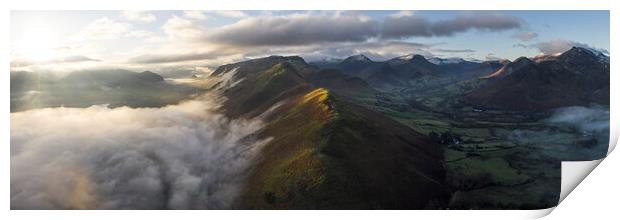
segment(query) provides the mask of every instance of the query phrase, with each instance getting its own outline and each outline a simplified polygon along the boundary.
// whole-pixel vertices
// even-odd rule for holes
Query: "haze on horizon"
[[[80,69],[103,68],[121,68],[133,70],[151,70],[163,73],[208,73],[219,65],[268,55],[298,55],[309,61],[331,58],[343,58],[357,54],[363,54],[374,60],[382,60],[413,53],[431,57],[458,57],[481,60],[500,59],[514,59],[519,57],[562,52],[574,46],[591,47],[609,54],[609,11],[12,11],[11,16],[11,71],[63,72]]]

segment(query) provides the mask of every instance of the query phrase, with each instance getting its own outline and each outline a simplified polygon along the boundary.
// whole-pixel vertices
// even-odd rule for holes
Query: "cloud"
[[[552,123],[556,123],[567,124],[578,128],[581,132],[594,133],[608,134],[609,128],[610,112],[608,108],[604,108],[600,106],[585,107],[579,106],[572,106],[568,107],[565,107],[554,110],[554,114],[546,120]]]
[[[180,17],[174,16],[169,19],[165,23],[162,28],[167,35],[174,38],[196,38],[201,36],[205,34],[205,31],[198,25],[187,19]]]
[[[551,111],[552,115],[545,119],[539,120],[547,125],[539,129],[515,129],[506,136],[507,139],[516,143],[527,146],[530,145],[543,146],[547,149],[552,149],[558,152],[563,152],[560,157],[564,161],[579,161],[599,159],[607,154],[609,141],[610,115],[609,107],[593,105],[587,107],[581,106],[570,106],[558,108]],[[567,137],[571,137],[570,141],[566,141]]]
[[[104,40],[116,39],[128,33],[131,29],[132,25],[128,23],[120,22],[114,20],[106,17],[104,17],[94,21],[88,25],[77,34],[79,38],[87,39]]]
[[[581,141],[576,141],[571,144],[560,146],[560,149],[567,148],[564,152],[573,152],[564,160],[590,160],[603,157],[607,155],[610,131],[610,112],[609,107],[595,105],[587,107],[579,106],[572,106],[555,109],[552,116],[544,120],[549,123],[554,124],[559,127],[567,127],[579,132]],[[538,134],[536,136],[541,137]]]
[[[72,51],[80,49],[86,46],[78,44],[76,45],[64,45],[52,48],[53,50],[62,51]]]
[[[207,75],[213,72],[213,69],[212,69],[208,67],[201,67],[199,66],[194,68],[194,72],[199,74],[206,75]]]
[[[431,51],[442,53],[471,53],[476,51],[469,49],[454,50],[446,49],[429,50],[428,45],[397,43],[397,41],[387,41],[391,38],[402,38],[414,35],[427,37],[442,36],[447,36],[473,29],[479,30],[498,31],[521,27],[521,21],[514,17],[500,14],[477,14],[461,15],[448,20],[432,21],[408,11],[401,11],[388,16],[383,23],[361,14],[336,12],[330,13],[317,13],[293,14],[278,16],[269,15],[244,18],[232,24],[209,30],[204,32],[201,42],[205,45],[218,45],[231,48],[242,48],[245,57],[249,58],[273,54],[286,55],[300,55],[310,60],[328,57],[340,57],[354,54],[363,53],[374,59],[388,59],[391,55],[398,56],[411,53],[431,55]],[[403,48],[391,47],[398,44],[407,46]],[[389,49],[377,47],[374,45],[390,46]],[[397,33],[391,29],[398,29]]]
[[[389,17],[397,18],[402,17],[413,16],[414,14],[414,12],[409,10],[402,10],[404,11],[399,11],[395,13],[389,15]]]
[[[208,19],[208,15],[207,17],[204,12],[200,11],[184,11],[183,13],[183,17],[190,19],[199,20],[206,20]]]
[[[24,67],[32,66],[33,65],[37,64],[36,61],[25,59],[14,59],[16,60],[11,60],[10,65],[11,68]]]
[[[102,57],[109,65],[128,65],[123,68],[142,68],[152,64],[161,64],[156,67],[167,67],[177,66],[182,69],[187,69],[194,65],[214,67],[218,62],[225,63],[251,58],[276,54],[283,55],[300,55],[305,58],[318,59],[329,57],[343,57],[358,53],[364,53],[374,59],[386,59],[406,54],[415,53],[430,55],[434,53],[468,53],[472,50],[431,49],[424,45],[397,43],[398,39],[409,37],[415,29],[405,25],[417,26],[409,20],[421,21],[427,31],[413,35],[431,37],[455,34],[469,30],[500,30],[520,25],[520,21],[512,17],[499,14],[474,14],[462,15],[445,20],[432,20],[409,11],[396,12],[381,21],[358,12],[312,12],[281,15],[267,14],[256,16],[240,17],[245,12],[203,11],[185,11],[180,15],[173,15],[163,22],[160,33],[149,30],[134,30],[131,24],[107,18],[101,19],[93,23],[83,35],[91,38],[110,39],[121,37],[138,38],[147,43],[139,45],[132,50],[124,52],[118,52],[109,57]],[[215,27],[202,27],[204,19],[219,13],[237,14],[238,19],[231,24]],[[400,28],[403,33],[389,32],[391,19],[405,22]],[[86,53],[79,52],[74,54],[95,54],[90,51]],[[375,45],[387,46],[384,49]],[[404,45],[400,48],[392,45]],[[353,53],[345,55],[346,51]]]
[[[142,55],[135,56],[127,60],[128,63],[137,64],[168,64],[172,65],[176,64],[186,66],[190,64],[203,65],[207,65],[210,67],[215,67],[224,63],[273,55],[298,55],[303,57],[308,61],[313,61],[328,57],[345,57],[355,54],[365,54],[371,58],[377,60],[383,60],[411,53],[430,55],[430,45],[410,42],[392,41],[382,41],[378,42],[369,42],[353,43],[341,42],[292,46],[287,46],[265,47],[261,46],[247,47],[226,46],[209,48],[208,50],[183,53],[142,53]],[[188,62],[190,61],[201,61],[199,62]]]
[[[534,32],[528,31],[529,32],[524,32],[518,33],[514,35],[513,34],[513,38],[520,39],[518,40],[525,41],[529,41],[537,37],[538,35],[538,34]]]
[[[574,47],[580,47],[593,49],[601,52],[605,54],[609,54],[610,53],[606,50],[594,47],[583,43],[572,41],[560,39],[556,39],[549,41],[541,42],[529,45],[529,47],[536,48],[542,53],[547,54],[553,54],[562,53]]]
[[[225,26],[216,30],[208,36],[207,40],[218,43],[241,46],[283,46],[302,45],[318,43],[335,42],[361,42],[365,41],[369,38],[377,35],[378,31],[378,27],[376,22],[365,18],[361,16],[338,16],[318,15],[295,14],[287,16],[259,17],[255,17],[243,19],[233,24]]]
[[[91,62],[98,62],[102,60],[94,59],[80,55],[75,55],[73,56],[69,56],[57,58],[46,60],[40,61],[25,59],[20,59],[12,60],[10,64],[11,68],[18,67],[26,67],[36,65],[58,64],[67,63]]]
[[[161,108],[134,108],[123,107],[111,109],[105,106],[94,106],[87,108],[45,108],[11,114],[10,204],[12,209],[228,209],[239,191],[248,168],[258,149],[268,140],[256,140],[250,136],[262,126],[259,120],[230,120],[213,111],[215,104],[202,99],[197,99]]]
[[[575,46],[575,42],[557,39],[555,40],[548,41],[544,42],[540,42],[532,45],[530,46],[537,48],[541,52],[545,54],[552,54],[561,53],[566,51],[570,49],[574,46]]]
[[[476,52],[475,50],[471,49],[435,49],[433,50],[438,52],[453,53],[471,53]]]
[[[197,53],[175,54],[169,54],[147,55],[142,55],[135,57],[129,59],[129,62],[143,64],[162,63],[178,62],[185,61],[189,61],[209,59],[214,59],[220,56],[222,54],[211,52],[207,52],[203,53]]]
[[[383,24],[382,34],[382,38],[395,39],[413,37],[424,37],[451,36],[455,34],[471,30],[496,31],[500,31],[518,28],[522,26],[522,22],[516,17],[500,14],[473,14],[469,15],[461,15],[454,18],[437,21],[430,21],[425,17],[417,15],[394,17],[386,17]]]
[[[224,17],[237,18],[241,18],[248,17],[248,16],[245,12],[241,11],[233,10],[223,10],[219,11],[215,11],[215,13],[219,15]]]
[[[151,22],[156,20],[156,19],[155,15],[151,14],[146,11],[123,11],[121,15],[121,17],[122,17],[128,20],[132,21],[147,22]]]
[[[341,57],[359,53],[363,53],[374,59],[387,59],[405,54],[415,53],[432,55],[432,51],[439,53],[466,53],[474,51],[467,49],[456,50],[444,49],[431,49],[426,45],[393,41],[388,38],[398,39],[413,35],[430,37],[451,35],[472,29],[494,31],[512,28],[520,25],[520,21],[513,17],[499,14],[475,14],[463,15],[445,20],[433,21],[409,11],[399,11],[387,17],[384,22],[356,12],[315,12],[280,15],[269,14],[243,17],[244,12],[224,11],[203,12],[199,11],[184,11],[182,15],[172,15],[161,27],[164,33],[159,35],[148,31],[136,30],[125,31],[122,36],[141,38],[152,45],[129,53],[123,61],[135,67],[141,64],[161,64],[169,67],[173,65],[186,69],[192,64],[213,66],[213,62],[232,62],[236,60],[276,54],[283,55],[299,55],[311,59],[319,59],[327,57]],[[221,14],[235,15],[239,20],[227,25],[206,29],[200,25],[203,19],[207,19],[207,14]],[[402,33],[396,33],[389,28],[397,28],[391,20],[405,22],[398,27]],[[420,22],[424,32],[415,33],[416,21]],[[380,44],[383,48],[375,46]]]
[[[131,37],[142,38],[146,38],[154,36],[154,34],[152,32],[143,30],[136,30],[127,33],[126,36]]]
[[[79,55],[75,55],[77,56],[72,56],[64,57],[57,59],[52,60],[51,62],[55,63],[72,62],[76,62],[95,61],[100,61],[102,60],[94,59],[85,56]]]
[[[530,46],[520,43],[516,43],[518,44],[513,44],[513,47],[516,47],[514,48],[518,47],[526,49],[531,47],[528,47]]]
[[[488,53],[485,57],[486,60],[499,60],[502,59],[495,54],[493,53]]]

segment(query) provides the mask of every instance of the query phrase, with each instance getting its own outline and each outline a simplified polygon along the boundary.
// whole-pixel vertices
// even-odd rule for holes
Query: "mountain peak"
[[[569,50],[563,53],[558,57],[564,61],[576,59],[585,60],[591,59],[603,62],[609,63],[609,56],[606,55],[600,51],[597,50],[592,48],[574,46]]]
[[[427,60],[426,59],[424,56],[417,54],[416,54],[413,53],[409,54],[397,57],[392,60],[397,59],[401,60],[410,61],[416,59],[423,59]]]
[[[585,48],[575,46],[561,54],[561,56],[568,57],[588,56],[591,56],[595,54],[590,50]]]
[[[515,61],[511,62],[517,65],[521,65],[531,63],[533,63],[533,61],[526,57],[519,57],[519,59],[518,57]]]
[[[347,58],[342,62],[372,62],[372,60],[365,56],[366,55],[360,54],[358,55],[354,55]]]
[[[525,57],[520,57],[518,58],[512,62],[505,62],[503,67],[494,72],[487,76],[481,78],[485,79],[498,78],[502,78],[512,74],[514,72],[520,70],[520,69],[535,63],[535,62]]]
[[[409,63],[417,64],[428,65],[434,65],[434,64],[428,61],[424,56],[420,55],[414,55],[409,61]]]
[[[159,74],[146,70],[148,71],[144,71],[140,73],[139,72],[140,77],[144,80],[151,81],[162,81],[165,79],[160,75]]]
[[[413,55],[411,59],[412,60],[423,60],[427,61],[425,57],[421,55],[417,54],[415,55]]]
[[[563,53],[591,53],[591,49],[587,49],[583,47],[581,47],[573,46],[573,47],[565,52]]]
[[[304,59],[302,57],[298,56],[287,56],[273,55],[265,58],[267,59],[279,61],[298,62],[301,63],[306,63]]]

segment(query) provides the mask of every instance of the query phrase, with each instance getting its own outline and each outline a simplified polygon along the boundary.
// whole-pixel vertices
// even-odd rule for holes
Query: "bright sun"
[[[54,43],[53,38],[54,33],[52,29],[43,25],[33,25],[23,33],[19,39],[15,39],[15,53],[24,58],[32,60],[41,61],[52,59],[54,55]]]

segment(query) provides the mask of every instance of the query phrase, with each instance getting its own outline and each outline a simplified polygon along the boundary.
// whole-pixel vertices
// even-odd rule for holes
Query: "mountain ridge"
[[[248,183],[236,203],[236,208],[271,209],[421,209],[436,204],[445,204],[450,192],[443,182],[446,174],[441,165],[442,157],[441,148],[421,134],[387,117],[350,102],[345,94],[336,92],[343,83],[354,82],[356,88],[365,88],[363,81],[354,80],[336,70],[324,70],[289,59],[272,57],[228,65],[218,68],[212,78],[221,77],[234,70],[236,80],[242,80],[233,86],[217,88],[228,99],[221,109],[232,118],[263,116],[266,124],[256,135],[262,138],[271,138],[260,154],[248,177]],[[322,86],[330,86],[334,83],[317,80],[326,76],[334,77],[338,82],[333,91]]]
[[[604,104],[609,104],[609,83],[610,79],[609,70],[609,64],[598,58],[595,54],[584,48],[574,47],[555,58],[537,62],[527,60],[520,62],[515,61],[506,65],[501,69],[510,68],[515,62],[519,65],[506,74],[499,74],[503,77],[493,77],[498,79],[490,82],[482,87],[466,95],[466,101],[479,108],[488,109],[504,109],[534,111],[547,110],[558,107],[575,105],[586,106],[593,103]]]

